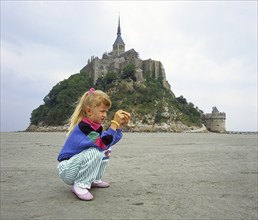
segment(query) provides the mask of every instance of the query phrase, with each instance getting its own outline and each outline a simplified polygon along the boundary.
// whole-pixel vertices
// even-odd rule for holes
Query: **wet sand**
[[[208,133],[204,134],[164,133],[125,133],[123,138],[113,149],[110,162],[103,179],[111,184],[108,189],[91,189],[94,201],[88,202],[78,200],[72,192],[70,186],[64,184],[57,175],[56,168],[57,163],[56,158],[66,138],[65,133],[34,133],[19,132],[15,133],[1,133],[1,220],[34,219],[156,219],[257,219],[258,192],[257,187],[258,182],[257,157],[257,135],[221,134]]]

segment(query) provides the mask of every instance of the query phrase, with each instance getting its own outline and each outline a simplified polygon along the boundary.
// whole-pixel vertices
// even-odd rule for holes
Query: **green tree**
[[[143,121],[147,122],[147,115],[154,118],[155,123],[165,122],[167,119],[162,116],[164,102],[168,107],[170,112],[177,115],[177,119],[188,125],[201,125],[201,112],[192,102],[188,103],[186,99],[182,96],[176,97],[168,90],[164,88],[162,83],[163,77],[156,79],[144,72],[145,80],[137,83],[135,76],[135,66],[131,64],[124,68],[121,74],[114,72],[109,72],[98,79],[94,87],[107,93],[110,97],[112,101],[112,107],[109,112],[108,117],[112,118],[115,111],[119,109],[125,109],[132,112],[142,117]],[[44,104],[33,110],[31,114],[31,124],[36,125],[42,124],[49,125],[64,125],[73,112],[78,98],[91,87],[93,87],[93,80],[87,73],[83,72],[72,75],[68,78],[56,84],[44,98]]]
[[[127,78],[134,80],[132,81],[136,81],[136,77],[135,75],[136,69],[134,65],[132,64],[130,64],[126,66],[123,70],[121,76],[122,79],[129,79]]]

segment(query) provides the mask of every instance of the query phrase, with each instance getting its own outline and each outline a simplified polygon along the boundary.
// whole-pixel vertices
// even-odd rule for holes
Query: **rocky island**
[[[109,113],[111,119],[116,110],[122,108],[132,113],[132,119],[125,130],[131,132],[206,132],[204,112],[192,103],[188,103],[186,99],[182,96],[176,97],[171,89],[170,85],[166,79],[165,69],[160,61],[150,59],[146,60],[141,59],[135,49],[125,50],[125,44],[121,36],[120,17],[118,21],[117,35],[111,52],[103,54],[101,59],[93,56],[89,59],[87,64],[81,69],[79,73],[72,74],[69,78],[57,83],[47,95],[43,98],[44,103],[32,111],[30,120],[31,122],[26,131],[67,131],[67,121],[74,109],[74,104],[81,95],[91,87],[105,91],[110,97],[112,101],[112,107]],[[109,119],[104,126],[108,126]]]

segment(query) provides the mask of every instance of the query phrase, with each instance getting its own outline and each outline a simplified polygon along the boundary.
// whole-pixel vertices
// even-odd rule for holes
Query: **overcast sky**
[[[110,52],[116,37],[118,17],[120,13],[122,37],[126,45],[126,51],[133,48],[138,52],[142,60],[151,59],[161,61],[163,65],[172,90],[177,97],[183,95],[190,102],[206,113],[211,113],[213,105],[217,107],[219,111],[226,113],[226,129],[230,131],[257,131],[257,1],[122,1],[1,1],[1,131],[16,131],[25,130],[29,125],[32,110],[43,104],[43,99],[57,83],[80,71],[84,67],[91,56],[97,56],[101,59],[103,52]]]

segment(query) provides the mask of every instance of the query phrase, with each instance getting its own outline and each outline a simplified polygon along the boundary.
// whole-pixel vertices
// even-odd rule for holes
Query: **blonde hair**
[[[88,91],[81,96],[83,97],[80,97],[77,103],[77,105],[72,115],[69,120],[69,127],[67,135],[69,135],[77,124],[83,119],[83,117],[87,116],[86,113],[86,108],[89,107],[96,107],[102,104],[103,104],[110,108],[112,104],[112,103],[108,95],[102,91],[100,90],[92,90]]]

